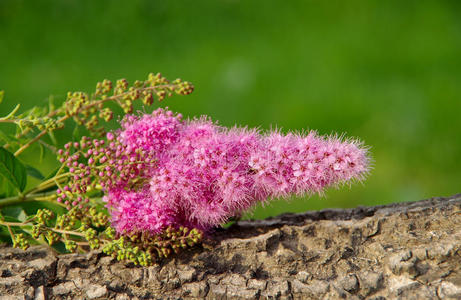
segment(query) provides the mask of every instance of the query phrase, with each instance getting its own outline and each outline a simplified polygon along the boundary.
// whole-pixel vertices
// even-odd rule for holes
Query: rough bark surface
[[[57,256],[45,247],[35,247],[25,251],[3,246],[0,250],[0,299],[283,299],[461,299],[461,194],[448,198],[437,198],[416,202],[342,210],[327,210],[297,214],[287,214],[260,221],[241,221],[228,229],[218,231],[214,235],[215,244],[204,247],[198,247],[163,261],[158,265],[145,268],[117,262],[97,252],[81,255],[69,255]]]

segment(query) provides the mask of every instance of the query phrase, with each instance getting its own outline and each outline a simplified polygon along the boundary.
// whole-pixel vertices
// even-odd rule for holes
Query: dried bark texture
[[[193,249],[166,260],[155,266],[146,268],[115,262],[111,258],[95,252],[85,255],[72,255],[56,256],[46,248],[35,247],[25,251],[3,246],[0,251],[0,299],[283,299],[453,299],[461,299],[461,194],[448,198],[435,198],[423,201],[343,210],[327,210],[297,214],[286,214],[275,218],[258,221],[242,221],[228,229],[214,233],[214,244]]]

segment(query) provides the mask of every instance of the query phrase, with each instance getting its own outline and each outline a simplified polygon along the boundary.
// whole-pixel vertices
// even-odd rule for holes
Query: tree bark
[[[0,250],[0,299],[284,299],[461,299],[461,194],[446,198],[435,198],[423,201],[341,210],[332,209],[298,214],[286,214],[264,220],[254,221],[240,221],[227,229],[218,230],[212,235],[213,243],[185,251],[150,267],[137,267],[131,264],[120,263],[98,252],[57,256],[45,247],[33,247],[26,251],[3,246]]]

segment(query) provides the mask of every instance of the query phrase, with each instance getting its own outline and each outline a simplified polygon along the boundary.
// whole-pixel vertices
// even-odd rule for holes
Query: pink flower
[[[301,195],[319,193],[327,186],[337,186],[350,181],[362,181],[370,169],[367,150],[360,142],[353,140],[343,140],[337,137],[320,137],[314,131],[304,135],[290,133],[285,135],[279,132],[259,133],[255,130],[240,128],[225,129],[205,118],[186,121],[169,111],[158,109],[152,115],[128,116],[122,121],[122,129],[114,134],[106,136],[113,142],[98,146],[92,151],[106,153],[105,160],[112,162],[101,180],[105,182],[105,200],[111,212],[113,225],[120,234],[144,231],[159,233],[168,226],[187,226],[207,230],[250,208],[256,203],[275,197],[288,197],[293,194]]]

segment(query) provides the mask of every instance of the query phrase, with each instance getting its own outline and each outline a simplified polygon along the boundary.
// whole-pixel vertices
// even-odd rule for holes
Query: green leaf
[[[0,243],[11,243],[11,239],[10,235],[6,226],[0,226]]]
[[[16,206],[9,206],[11,207],[6,207],[1,210],[2,215],[6,218],[9,217],[13,218],[13,221],[18,222],[16,221],[23,222],[27,219],[27,217],[26,213],[22,207]]]
[[[1,104],[4,98],[4,92],[2,89],[0,92],[0,104]]]
[[[2,131],[0,129],[0,140],[1,138],[4,142],[8,143],[10,140],[6,134]]]
[[[2,147],[0,147],[0,175],[2,176],[16,188],[20,192],[24,191],[27,181],[27,176],[26,169],[22,163],[10,152]]]
[[[40,171],[33,167],[29,165],[26,165],[26,171],[28,175],[35,178],[40,180],[44,180],[45,178],[43,174]]]
[[[6,143],[14,144],[15,142],[16,144],[20,141],[17,138],[10,134],[6,134],[6,133],[0,130],[0,139],[2,140]]]
[[[0,198],[5,198],[17,195],[17,192],[15,188],[2,176],[0,176]]]
[[[65,248],[65,244],[62,242],[60,241],[56,243],[51,246],[54,250],[60,254],[71,253]]]
[[[64,214],[67,210],[63,207],[59,205],[49,201],[40,201],[32,200],[30,201],[25,201],[19,204],[14,205],[14,207],[19,207],[29,216],[36,214],[37,210],[40,209],[45,209],[45,208],[50,210],[56,215],[54,216]],[[7,207],[3,208],[6,209]]]

